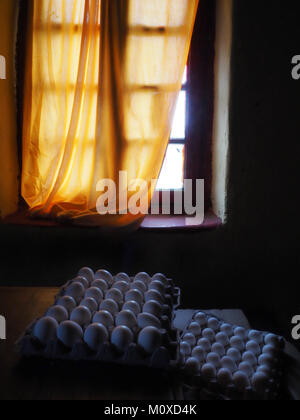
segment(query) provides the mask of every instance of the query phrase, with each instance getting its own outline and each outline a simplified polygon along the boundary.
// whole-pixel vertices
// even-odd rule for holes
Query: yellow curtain
[[[186,63],[199,0],[30,0],[29,29],[24,102],[22,193],[31,213],[39,216],[73,219],[76,223],[116,226],[125,226],[140,220],[142,215],[124,214],[123,203],[117,202],[118,215],[100,216],[95,205],[98,197],[97,184],[101,179],[112,179],[118,187],[119,171],[128,172],[129,185],[137,179],[147,180],[149,186],[147,192],[149,201],[153,192],[151,181],[159,176],[170,134],[172,121]],[[128,191],[129,198],[134,192]]]

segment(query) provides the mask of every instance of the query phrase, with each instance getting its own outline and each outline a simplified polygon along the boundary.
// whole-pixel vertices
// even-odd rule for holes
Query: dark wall
[[[184,306],[209,308],[214,307],[230,307],[243,308],[257,328],[267,328],[272,325],[279,332],[288,334],[291,316],[300,311],[300,300],[298,305],[299,260],[298,253],[299,226],[297,215],[300,115],[300,83],[291,79],[291,57],[300,53],[300,28],[297,11],[297,2],[289,0],[235,0],[232,69],[232,87],[230,121],[230,164],[228,214],[228,224],[218,230],[187,233],[152,233],[141,231],[124,238],[107,238],[94,229],[20,227],[0,226],[1,256],[1,284],[53,285],[61,284],[83,265],[90,265],[96,269],[103,266],[115,272],[122,270],[132,273],[142,270],[152,272],[161,271],[171,275],[182,288]]]

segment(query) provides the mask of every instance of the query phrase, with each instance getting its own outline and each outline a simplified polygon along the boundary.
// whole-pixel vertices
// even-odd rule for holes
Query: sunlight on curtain
[[[187,59],[197,7],[197,0],[31,0],[24,103],[22,195],[28,204],[31,213],[48,217],[62,217],[73,219],[80,223],[120,226],[132,223],[141,216],[120,215],[108,217],[98,216],[96,209],[96,202],[100,193],[95,189],[99,180],[109,178],[118,183],[119,171],[128,171],[129,182],[140,177],[149,183],[149,201],[152,193],[149,182],[159,176],[171,130],[173,116]]]

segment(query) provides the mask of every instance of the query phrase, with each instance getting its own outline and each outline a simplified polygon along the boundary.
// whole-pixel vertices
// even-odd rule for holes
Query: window
[[[184,172],[185,148],[187,133],[187,106],[188,72],[186,67],[183,79],[181,92],[180,92],[178,100],[169,144],[160,176],[157,186],[157,190],[180,190],[183,188]]]
[[[189,60],[186,69],[174,119],[172,132],[157,187],[157,191],[169,190],[174,191],[183,189],[183,179],[205,179],[205,185],[206,209],[211,208],[211,148],[213,117],[214,73],[214,51],[216,7],[215,0],[205,0],[200,2],[194,32]],[[24,41],[26,37],[18,40],[18,99],[19,127],[21,127],[22,101],[22,92],[24,73]],[[20,23],[22,30],[22,34],[26,32],[26,0],[21,3]],[[132,84],[132,89],[139,91],[146,86],[141,86],[136,79]],[[131,31],[140,35],[141,28],[132,27]],[[21,150],[22,138],[21,132],[19,132],[19,151]],[[61,29],[59,21],[56,29]],[[153,89],[158,87],[154,86],[147,87]],[[157,28],[159,33],[163,28]],[[20,151],[20,162],[22,162]]]
[[[174,119],[173,128],[157,188],[156,194],[160,194],[163,190],[171,191],[171,201],[174,191],[183,189],[183,179],[205,179],[205,207],[208,211],[211,207],[212,159],[212,139],[214,104],[214,70],[215,48],[216,18],[216,2],[212,0],[203,0],[199,5],[194,31],[189,59],[184,76],[182,90],[178,100],[176,113]]]

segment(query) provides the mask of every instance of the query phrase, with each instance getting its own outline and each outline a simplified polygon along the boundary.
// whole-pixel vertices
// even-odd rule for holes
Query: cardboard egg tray
[[[201,371],[198,375],[193,375],[186,370],[186,362],[190,356],[180,353],[180,374],[182,383],[184,384],[183,389],[186,399],[209,400],[239,400],[243,401],[260,400],[276,400],[281,393],[283,380],[284,360],[284,352],[285,342],[282,337],[276,336],[278,341],[276,348],[277,352],[268,382],[263,389],[255,390],[250,376],[250,386],[240,390],[232,381],[226,386],[222,385],[218,382],[217,378],[209,379],[204,376]],[[213,315],[200,312],[206,314],[207,320],[214,318],[219,321],[220,327],[224,324],[231,325],[234,330],[240,326],[227,323]],[[188,325],[181,335],[180,342],[181,344],[186,334],[190,332],[189,327],[191,323],[195,321],[196,313],[188,324]],[[261,351],[257,356],[257,360],[262,354],[263,348],[265,344],[264,342],[260,345]],[[270,334],[266,332],[260,332],[264,340]],[[229,343],[225,348],[226,355],[231,347]],[[252,330],[245,330],[247,337]],[[208,361],[206,360],[200,364],[201,368]],[[202,333],[197,338],[197,340],[203,338]],[[195,346],[191,346],[192,350],[197,346],[197,342]],[[243,356],[246,349],[240,354]],[[249,341],[245,338],[245,344]],[[258,372],[255,369],[254,374]],[[256,369],[260,367],[257,365]]]
[[[69,361],[100,362],[132,366],[139,366],[160,369],[175,369],[178,365],[179,354],[178,350],[179,332],[173,327],[173,323],[175,316],[175,309],[180,306],[180,289],[176,287],[171,279],[168,279],[168,285],[165,291],[165,295],[167,302],[171,308],[169,316],[162,316],[160,320],[162,326],[161,330],[162,342],[161,346],[154,351],[151,355],[147,354],[137,343],[137,338],[141,329],[134,331],[134,342],[129,346],[125,352],[120,352],[111,342],[106,342],[100,346],[97,352],[91,350],[84,341],[74,344],[72,348],[68,348],[57,339],[48,342],[46,345],[42,345],[34,335],[34,329],[37,323],[42,317],[35,320],[26,330],[24,334],[16,344],[17,350],[23,356],[29,358],[41,358],[53,361]],[[74,280],[71,280],[63,286],[55,299],[54,306],[60,298],[66,296],[66,291]],[[109,332],[110,336],[114,327]],[[78,306],[81,300],[76,302]],[[131,277],[131,282],[135,279]],[[121,305],[119,305],[121,311]]]

